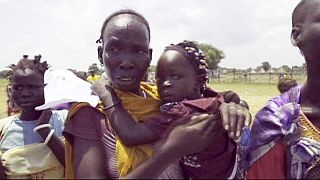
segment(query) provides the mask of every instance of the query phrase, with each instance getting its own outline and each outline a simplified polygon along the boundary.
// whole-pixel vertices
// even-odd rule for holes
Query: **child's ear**
[[[301,31],[299,27],[293,27],[291,33],[291,42],[293,46],[300,46],[298,45],[302,42],[301,41],[300,35]]]
[[[196,87],[197,89],[201,89],[204,85],[206,83],[204,79],[203,75],[197,75],[196,80]]]
[[[102,46],[98,46],[97,53],[98,51],[98,58],[101,64],[103,64],[103,60],[102,56],[103,54],[103,50]]]

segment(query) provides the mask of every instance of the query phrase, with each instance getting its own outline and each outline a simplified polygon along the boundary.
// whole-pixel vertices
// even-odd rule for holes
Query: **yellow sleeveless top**
[[[147,83],[142,82],[140,87],[144,91],[150,96],[146,98],[142,97],[130,92],[126,92],[120,91],[115,89],[117,95],[121,100],[122,105],[128,112],[137,122],[156,116],[160,114],[160,102],[159,97],[156,86],[152,86]],[[143,145],[131,147],[125,146],[117,137],[116,147],[117,169],[118,169],[119,177],[126,175],[150,157],[152,156],[153,150],[150,145]],[[73,165],[74,157],[74,150],[72,144],[66,140],[66,178],[74,179],[74,169]],[[84,106],[91,106],[87,103],[75,103],[70,109],[66,123],[68,123],[73,115]],[[97,111],[98,111],[104,114],[102,107],[96,107]]]

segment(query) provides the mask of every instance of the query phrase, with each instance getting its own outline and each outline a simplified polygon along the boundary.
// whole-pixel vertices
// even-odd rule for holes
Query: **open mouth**
[[[117,78],[120,80],[125,82],[130,81],[134,80],[133,79],[132,77],[120,77],[122,78]]]
[[[135,77],[116,77],[116,79],[119,83],[123,83],[126,84],[131,83],[135,81]]]

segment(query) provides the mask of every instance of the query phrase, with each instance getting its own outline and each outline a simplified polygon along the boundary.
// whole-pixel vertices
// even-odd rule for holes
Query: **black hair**
[[[279,91],[281,94],[286,92],[290,90],[292,88],[298,85],[297,81],[295,79],[289,78],[281,78],[283,79],[279,79],[279,81],[277,87]]]
[[[208,82],[207,69],[208,67],[206,57],[204,53],[198,46],[195,42],[184,40],[184,41],[177,44],[170,44],[172,45],[166,47],[164,51],[164,52],[168,50],[174,50],[180,52],[185,58],[189,60],[190,64],[191,64],[198,75],[200,75],[202,83],[201,93],[202,92],[207,89],[206,83]]]
[[[119,10],[113,13],[106,18],[102,26],[100,36],[96,43],[101,43],[103,40],[103,35],[105,28],[107,25],[111,20],[112,19],[117,16],[120,15],[126,14],[131,15],[137,18],[137,20],[138,20],[144,24],[145,24],[148,30],[149,42],[151,37],[150,33],[150,29],[148,21],[144,18],[144,16],[137,12],[131,9],[122,9],[124,10]]]
[[[28,57],[27,55],[23,55],[23,59],[19,60],[20,61],[16,64],[18,65],[10,65],[11,69],[9,77],[10,84],[12,81],[12,76],[18,69],[23,70],[28,69],[26,68],[36,71],[43,76],[44,76],[45,71],[49,68],[49,66],[46,61],[40,62],[41,60],[41,55],[35,56],[34,59],[28,59]]]

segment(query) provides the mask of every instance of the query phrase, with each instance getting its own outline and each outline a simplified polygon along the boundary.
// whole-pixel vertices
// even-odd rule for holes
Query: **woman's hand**
[[[162,147],[160,149],[172,155],[173,158],[178,158],[184,155],[196,153],[201,151],[208,147],[212,143],[213,139],[217,138],[223,133],[223,129],[220,122],[213,119],[216,118],[211,114],[201,114],[203,115],[192,116],[190,121],[190,117],[183,117],[178,120],[179,123],[170,129],[171,129],[167,137],[164,138]]]
[[[220,107],[220,112],[222,120],[222,124],[225,130],[228,131],[229,136],[235,140],[241,136],[241,133],[244,126],[249,126],[251,122],[251,115],[249,111],[244,107],[238,104],[233,103],[235,102],[231,102],[229,103],[222,103]]]
[[[222,127],[219,116],[215,116],[211,114],[204,114],[200,115],[197,115],[179,118],[176,122],[172,127],[168,128],[168,132],[167,136],[162,139],[161,145],[157,148],[152,157],[131,172],[125,177],[121,178],[136,179],[155,179],[172,163],[184,155],[197,153],[202,151],[211,145],[215,138],[221,137],[225,131]]]

